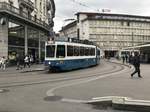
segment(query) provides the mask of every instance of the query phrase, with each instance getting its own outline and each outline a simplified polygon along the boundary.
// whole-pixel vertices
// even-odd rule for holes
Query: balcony
[[[35,16],[27,15],[29,14],[23,11],[19,12],[21,11],[17,8],[13,6],[12,6],[9,4],[5,2],[0,2],[0,15],[4,16],[8,16],[8,17],[17,21],[19,21],[26,24],[36,27],[45,31],[49,31],[50,27],[50,26],[43,21],[40,20],[34,17]]]
[[[30,8],[33,12],[34,8],[34,5],[32,1],[30,0],[18,0],[19,4],[19,5],[24,6]]]

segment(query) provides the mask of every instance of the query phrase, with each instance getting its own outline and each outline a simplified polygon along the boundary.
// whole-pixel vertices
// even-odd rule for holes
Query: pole
[[[134,42],[133,31],[132,34],[132,55],[134,52]]]
[[[38,37],[39,41],[38,39],[39,43],[39,47],[38,45],[39,49],[38,47],[38,52],[39,64],[41,61],[41,38],[40,31],[38,31]]]
[[[132,48],[134,46],[134,42],[133,31],[132,34]]]
[[[27,33],[28,28],[26,24],[25,27],[25,55],[29,54],[28,53],[28,36],[27,38],[28,35],[28,31]]]

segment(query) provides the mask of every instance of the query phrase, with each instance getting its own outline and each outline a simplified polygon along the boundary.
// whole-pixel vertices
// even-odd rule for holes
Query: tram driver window
[[[59,58],[64,58],[65,56],[65,45],[57,45],[57,50],[56,57]]]
[[[49,46],[46,46],[46,57],[54,57],[55,51],[55,46],[53,45]]]

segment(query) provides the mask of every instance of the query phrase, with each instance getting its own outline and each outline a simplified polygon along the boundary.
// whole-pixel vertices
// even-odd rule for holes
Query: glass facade
[[[33,28],[29,26],[27,26],[27,31],[25,31],[25,25],[22,25],[14,22],[10,20],[9,19],[8,28],[8,57],[10,60],[14,60],[16,59],[16,55],[18,54],[22,57],[23,57],[27,54],[25,54],[25,50],[27,47],[27,53],[28,55],[32,55],[35,61],[36,61],[40,58],[42,60],[44,60],[45,54],[45,42],[47,38],[47,35],[43,32],[37,29]],[[25,32],[27,32],[27,33],[25,36]]]
[[[16,54],[18,54],[22,56],[24,56],[25,39],[25,31],[24,26],[23,26],[19,24],[17,24],[13,22],[9,21],[8,28],[8,58],[12,60],[14,60],[16,58]]]

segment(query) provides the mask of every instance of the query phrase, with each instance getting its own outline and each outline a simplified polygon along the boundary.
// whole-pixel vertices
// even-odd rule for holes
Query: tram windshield
[[[57,50],[56,57],[59,58],[64,58],[65,56],[65,45],[57,45]]]
[[[55,53],[55,45],[48,45],[50,46],[46,46],[46,57],[54,57]]]

